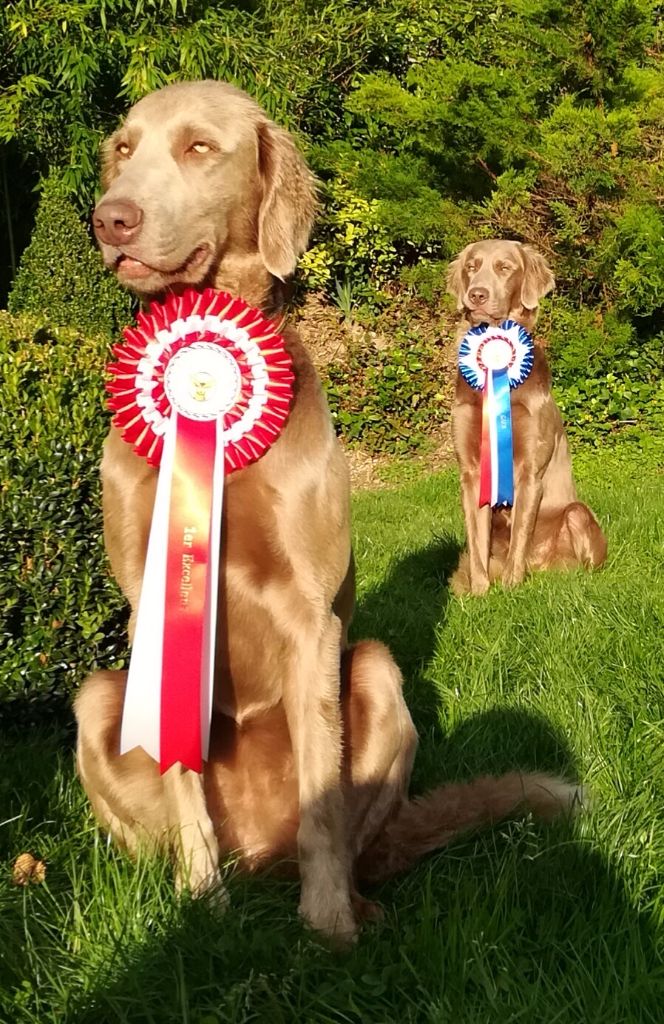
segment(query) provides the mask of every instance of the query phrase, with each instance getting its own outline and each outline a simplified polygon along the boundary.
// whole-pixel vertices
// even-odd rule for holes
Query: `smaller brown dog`
[[[522,582],[528,570],[581,565],[589,569],[604,563],[608,544],[590,508],[577,500],[569,451],[561,415],[552,397],[550,372],[543,350],[536,343],[533,369],[525,382],[510,392],[514,459],[514,508],[479,507],[479,496],[482,395],[458,375],[452,422],[455,451],[459,467],[468,546],[450,583],[455,594],[483,595],[498,578],[509,588]],[[468,245],[449,267],[447,285],[466,317],[459,330],[459,341],[471,326],[484,323],[496,325],[507,319],[515,320],[531,333],[536,322],[539,300],[554,287],[554,278],[544,258],[529,246],[514,241],[488,240]]]

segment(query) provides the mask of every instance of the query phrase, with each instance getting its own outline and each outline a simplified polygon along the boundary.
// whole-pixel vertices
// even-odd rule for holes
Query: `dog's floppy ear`
[[[546,261],[534,248],[528,245],[521,245],[521,252],[524,263],[524,268],[520,300],[523,307],[527,309],[536,309],[540,298],[548,293],[554,287],[555,281],[553,274]]]
[[[288,134],[268,120],[258,123],[258,166],[263,188],[263,194],[258,217],[258,249],[267,270],[274,276],[283,280],[294,272],[297,260],[306,247],[312,227],[316,206],[315,180]]]
[[[447,291],[457,298],[457,310],[463,310],[464,306],[463,301],[463,296],[465,291],[465,287],[463,279],[463,270],[470,247],[470,245],[465,247],[462,251],[450,264],[448,268],[446,281]]]

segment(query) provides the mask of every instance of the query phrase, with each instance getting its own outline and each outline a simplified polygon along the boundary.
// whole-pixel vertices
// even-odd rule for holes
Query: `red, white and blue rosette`
[[[514,504],[513,459],[510,389],[517,387],[525,381],[531,372],[534,360],[534,347],[531,335],[519,324],[511,320],[505,320],[497,328],[484,323],[469,330],[461,341],[458,358],[460,371],[465,381],[473,388],[483,392],[479,506],[497,507]]]
[[[115,413],[113,422],[127,442],[152,465],[160,467],[126,691],[121,733],[121,754],[141,745],[159,763],[162,773],[177,762],[199,773],[208,752],[213,693],[215,638],[224,476],[260,458],[278,437],[290,412],[294,378],[291,359],[274,324],[256,309],[224,292],[187,290],[137,315],[137,327],[124,330],[125,343],[114,347],[116,362],[109,366],[109,406]]]

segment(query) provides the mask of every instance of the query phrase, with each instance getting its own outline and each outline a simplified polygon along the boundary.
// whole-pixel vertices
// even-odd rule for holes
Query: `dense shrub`
[[[127,292],[121,290],[113,277],[105,270],[100,255],[93,246],[61,179],[54,174],[45,181],[32,239],[25,252],[9,298],[9,310],[15,314],[28,313],[50,325],[71,327],[86,335],[113,334],[130,320],[132,311],[132,302]]]
[[[585,422],[580,405],[592,397],[594,419],[611,433],[634,419],[651,422],[652,383],[644,359],[657,363],[664,270],[661,140],[664,103],[655,0],[452,0],[444,5],[437,0],[342,0],[321,4],[309,0],[211,3],[204,0],[20,0],[0,10],[0,31],[7,44],[0,57],[6,87],[0,99],[0,140],[12,141],[10,160],[27,161],[42,174],[55,167],[84,215],[93,201],[98,140],[126,106],[147,91],[176,78],[215,77],[230,79],[253,94],[275,117],[296,132],[321,180],[323,207],[313,246],[302,262],[300,285],[323,291],[347,313],[366,319],[416,293],[439,315],[445,262],[474,236],[515,237],[533,242],[549,256],[559,285],[551,325],[555,375],[575,423]],[[106,279],[95,277],[84,253],[87,242],[79,230],[49,236],[41,227],[43,244],[34,260],[29,249],[12,297],[12,309],[42,310],[52,320],[107,330],[123,318],[125,307]],[[413,399],[413,378],[405,368],[419,361],[424,343],[405,335],[385,352],[356,354],[346,372],[331,370],[331,396],[341,429],[364,443],[399,448],[403,438],[394,423],[378,437],[372,426],[391,405],[405,411]],[[577,357],[590,342],[603,356],[590,364]],[[96,301],[83,309],[76,293],[76,278]],[[53,184],[42,203],[66,201]],[[634,351],[645,363],[635,389]],[[417,411],[424,423],[428,398],[420,398]],[[21,186],[9,173],[8,195]]]
[[[619,437],[635,445],[648,444],[648,435],[658,434],[664,442],[664,333],[640,339],[633,325],[611,312],[603,314],[600,309],[573,309],[564,299],[551,302],[549,330],[549,354],[555,381],[555,395],[563,413],[568,432],[575,440],[597,446]],[[664,444],[659,447],[664,455]]]
[[[361,443],[365,450],[372,453],[389,452],[404,455],[426,449],[433,432],[449,415],[448,390],[445,386],[447,361],[440,346],[398,331],[390,348],[378,348],[365,343],[353,346],[347,359],[341,364],[332,363],[328,368],[325,383],[332,416],[342,436],[350,443]]]
[[[647,6],[629,3],[605,6],[603,15],[591,5],[512,4],[495,12],[485,25],[474,23],[469,39],[451,41],[447,54],[415,64],[404,76],[372,73],[361,77],[345,104],[364,143],[356,148],[354,172],[347,182],[359,196],[375,201],[388,235],[408,265],[434,254],[446,256],[465,236],[498,234],[539,242],[550,253],[560,282],[577,299],[612,303],[620,292],[615,280],[618,259],[624,276],[635,263],[635,248],[612,252],[606,241],[628,208],[648,207],[642,221],[654,214],[652,199],[661,189],[660,145],[652,131],[662,113],[660,77],[639,73],[630,60],[648,61],[644,47],[648,37]],[[584,26],[591,14],[603,45],[585,57],[595,71],[585,79],[577,62]],[[410,187],[395,218],[388,206],[396,182],[408,176]],[[448,218],[439,208],[440,200],[452,199],[462,223],[449,240]],[[563,6],[585,8],[587,17],[574,22],[562,13]],[[601,103],[589,103],[585,97],[607,83]],[[552,52],[562,57],[566,46],[565,75],[552,59]],[[664,266],[658,263],[659,290],[664,282]],[[380,154],[381,173],[375,173],[376,154]],[[600,68],[605,50],[610,68]],[[485,44],[478,54],[473,39]],[[632,33],[626,40],[618,35],[624,30]],[[325,159],[316,160],[325,175]],[[429,202],[418,201],[428,191]],[[562,18],[555,22],[553,7]]]
[[[626,314],[631,314],[635,317],[648,317],[660,310],[662,305],[662,268],[664,264],[664,217],[661,211],[650,204],[628,205],[620,215],[616,217],[613,226],[605,231],[598,256],[600,262],[612,268],[613,274],[614,301],[617,308]]]
[[[5,717],[24,711],[34,696],[61,698],[97,664],[107,667],[125,656],[123,600],[108,576],[102,542],[98,468],[102,441],[109,421],[103,405],[103,368],[107,354],[105,340],[93,340],[71,330],[45,330],[27,317],[15,318],[0,312],[0,378],[3,398],[0,407],[0,557],[0,703]]]

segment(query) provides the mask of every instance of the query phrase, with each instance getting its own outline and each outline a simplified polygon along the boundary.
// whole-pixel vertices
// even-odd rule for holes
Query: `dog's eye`
[[[118,155],[122,157],[127,157],[130,153],[130,148],[128,144],[124,142],[119,142],[116,146],[115,150]]]
[[[467,263],[466,266],[466,271],[470,273],[474,273],[477,268],[477,264],[471,261],[472,262]]]
[[[201,141],[196,141],[190,145],[189,152],[193,152],[199,154],[205,154],[210,152],[212,147],[208,143]]]

